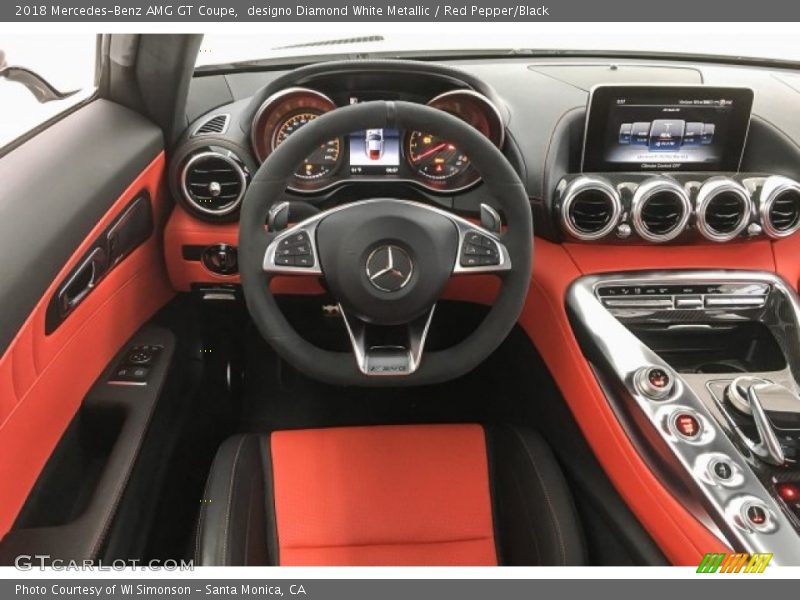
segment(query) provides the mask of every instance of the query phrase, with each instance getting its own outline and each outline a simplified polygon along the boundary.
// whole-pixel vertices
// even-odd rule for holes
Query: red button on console
[[[654,388],[661,389],[667,388],[671,382],[668,374],[662,369],[654,368],[649,370],[648,375],[648,381]]]
[[[751,523],[755,525],[760,526],[765,524],[767,520],[767,515],[766,511],[763,507],[756,505],[752,505],[747,508],[746,513],[747,517]]]
[[[701,426],[699,420],[694,415],[686,413],[680,413],[674,420],[675,427],[680,434],[687,438],[695,438],[700,432]]]
[[[776,483],[776,489],[780,497],[786,502],[791,504],[792,503],[800,501],[800,488],[796,485],[792,483]]]

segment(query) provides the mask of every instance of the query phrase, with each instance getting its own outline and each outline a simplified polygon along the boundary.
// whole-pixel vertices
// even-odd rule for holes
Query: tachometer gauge
[[[469,159],[453,144],[436,136],[414,130],[408,137],[408,158],[412,166],[420,175],[433,180],[445,180],[460,174],[469,168],[470,164]]]
[[[341,140],[337,138],[321,145],[308,156],[296,173],[297,178],[309,180],[325,177],[333,172],[338,164],[341,152]],[[273,150],[301,127],[320,116],[318,112],[304,111],[287,117],[276,129],[272,142]]]

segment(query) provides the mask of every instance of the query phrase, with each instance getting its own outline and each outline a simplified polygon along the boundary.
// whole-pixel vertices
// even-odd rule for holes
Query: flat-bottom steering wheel
[[[466,122],[440,110],[412,103],[375,101],[338,108],[308,123],[279,145],[256,172],[244,198],[240,218],[239,256],[242,286],[248,309],[260,332],[279,355],[303,373],[331,384],[370,386],[424,385],[449,380],[471,371],[499,346],[516,322],[526,301],[531,275],[533,235],[531,211],[526,191],[515,170],[491,141]],[[377,128],[426,131],[453,142],[468,156],[505,214],[507,225],[503,233],[491,231],[439,208],[401,199],[375,198],[338,206],[279,232],[268,232],[265,227],[270,207],[281,197],[299,165],[311,151],[330,140],[360,130]],[[353,353],[326,351],[302,338],[282,314],[269,287],[270,278],[280,275],[321,276],[340,305],[352,345]],[[501,281],[499,294],[482,323],[463,341],[443,351],[423,352],[435,305],[451,277],[472,274],[495,273]]]

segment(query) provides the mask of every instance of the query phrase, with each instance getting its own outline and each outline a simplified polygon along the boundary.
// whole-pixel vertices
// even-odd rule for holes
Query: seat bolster
[[[573,566],[586,564],[586,552],[577,512],[565,478],[549,446],[539,434],[532,430],[503,425],[487,428],[487,434],[492,482],[493,507],[496,536],[501,565],[566,565]]]
[[[270,563],[269,548],[274,547],[274,542],[269,542],[270,520],[267,515],[267,499],[272,497],[268,479],[270,466],[266,435],[242,434],[228,439],[220,447],[212,465],[202,501],[197,531],[195,559],[199,565],[234,565],[238,566],[265,565]]]

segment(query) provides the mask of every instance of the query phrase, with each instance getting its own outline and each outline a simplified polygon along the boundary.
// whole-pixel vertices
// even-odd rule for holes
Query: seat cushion
[[[341,428],[274,432],[271,436],[272,479],[279,565],[497,565],[485,437],[483,429],[476,425],[415,425]]]
[[[196,560],[199,565],[495,565],[582,565],[586,559],[582,533],[570,491],[552,451],[538,433],[528,429],[507,426],[451,425],[409,425],[277,431],[271,434],[241,434],[228,439],[219,449],[206,484],[198,526]]]

